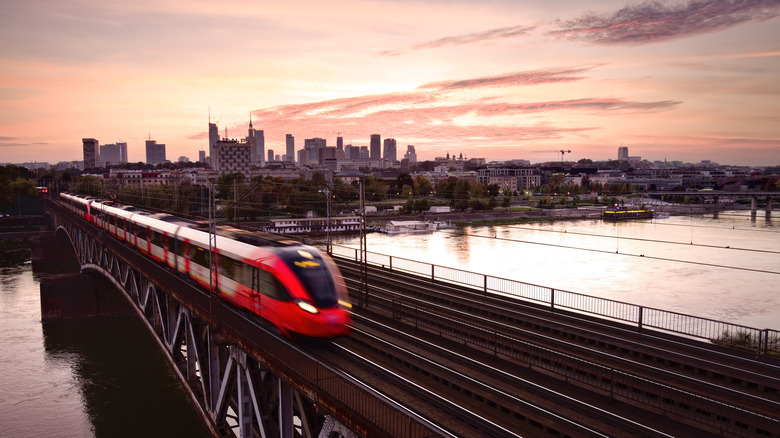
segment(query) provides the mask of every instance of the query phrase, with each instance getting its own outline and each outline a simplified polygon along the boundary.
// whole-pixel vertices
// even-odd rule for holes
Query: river
[[[59,437],[209,437],[208,432],[152,339],[140,321],[133,317],[115,318],[101,318],[41,324],[39,275],[33,272],[30,262],[30,251],[28,246],[12,246],[0,241],[0,323],[0,413],[0,437]]]
[[[538,285],[739,324],[760,329],[780,329],[780,215],[767,216],[760,211],[753,220],[747,211],[725,211],[716,215],[674,216],[662,219],[611,223],[600,220],[578,220],[528,224],[452,228],[425,234],[390,234],[372,233],[367,236],[367,251],[496,276]],[[357,248],[360,240],[355,237],[335,237],[333,243]]]
[[[428,234],[368,234],[367,250],[535,284],[736,323],[757,328],[780,328],[780,214],[768,217],[761,211],[752,221],[749,212],[737,211],[705,216],[677,216],[649,221],[609,223],[598,220],[562,221],[551,223],[451,228]],[[112,318],[41,324],[40,314],[39,275],[32,272],[28,247],[3,247],[0,253],[0,397],[0,437],[96,437],[209,436],[196,413],[142,324],[133,318]],[[335,237],[335,244],[357,247],[358,237]]]

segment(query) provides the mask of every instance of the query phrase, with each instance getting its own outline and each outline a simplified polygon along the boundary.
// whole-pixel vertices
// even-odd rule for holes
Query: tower
[[[290,134],[286,134],[286,157],[287,161],[292,162],[296,161],[295,160],[295,155],[294,136]]]
[[[629,153],[628,151],[628,147],[622,146],[618,148],[618,161],[628,161],[628,157]]]
[[[99,147],[99,143],[97,139],[91,138],[82,138],[83,145],[84,169],[88,169],[93,168],[100,166]]]
[[[370,160],[381,160],[381,139],[379,134],[372,134],[370,137]]]
[[[396,147],[396,140],[392,138],[385,138],[383,146],[383,155],[385,159],[394,162],[397,160]]]

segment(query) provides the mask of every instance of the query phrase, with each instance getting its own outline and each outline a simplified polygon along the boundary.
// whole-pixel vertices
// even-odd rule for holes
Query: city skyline
[[[325,138],[330,146],[342,135],[345,144],[369,147],[371,133],[396,139],[399,152],[414,144],[420,162],[449,154],[490,160],[525,159],[535,162],[558,160],[557,149],[571,150],[566,159],[613,160],[620,145],[645,159],[694,162],[704,160],[737,165],[780,165],[780,37],[779,0],[650,2],[604,1],[597,4],[560,0],[540,4],[510,1],[312,2],[293,1],[282,6],[240,1],[220,2],[114,2],[38,0],[8,3],[0,20],[0,61],[4,65],[0,90],[0,162],[25,162],[45,157],[50,162],[82,160],[82,138],[96,138],[102,143],[128,142],[129,162],[144,161],[144,142],[150,134],[168,147],[169,157],[192,156],[209,149],[209,120],[232,138],[244,138],[250,122],[264,132],[265,148],[285,152],[287,133],[299,139]]]

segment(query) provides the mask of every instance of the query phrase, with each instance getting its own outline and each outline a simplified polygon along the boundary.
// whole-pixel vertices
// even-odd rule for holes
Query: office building
[[[629,157],[628,147],[626,147],[622,146],[618,148],[618,161],[628,161]]]
[[[286,157],[287,161],[291,162],[295,162],[295,151],[294,136],[290,134],[286,134]]]
[[[370,159],[375,160],[381,160],[381,139],[379,134],[372,134],[370,137]]]
[[[166,144],[159,144],[154,140],[146,140],[146,164],[157,164],[162,163],[166,161]]]
[[[267,162],[270,162],[274,161],[274,151],[271,149],[270,148],[267,152]]]
[[[198,161],[202,163],[205,163],[206,161],[206,155],[204,150],[200,150],[199,152],[199,156]]]
[[[417,162],[417,156],[415,150],[415,146],[411,145],[407,145],[407,150],[404,156],[404,158],[408,160],[412,164]]]
[[[91,138],[82,138],[83,146],[83,155],[84,169],[89,169],[101,166],[100,165],[100,158],[99,153],[100,153],[98,140]]]
[[[127,142],[118,142],[114,144],[99,145],[100,154],[99,154],[102,165],[110,165],[127,164]]]
[[[397,161],[396,154],[396,140],[392,138],[385,138],[383,146],[383,155],[384,159],[393,162]]]
[[[220,176],[230,173],[243,173],[248,179],[251,171],[251,165],[252,147],[249,142],[224,139],[217,142],[214,149],[215,155],[212,159],[214,164],[213,168]]]
[[[264,130],[254,130],[256,154],[257,161],[256,164],[260,167],[264,166],[265,160],[265,147]]]
[[[209,122],[208,126],[209,128],[209,158],[213,169],[214,164],[213,162],[214,156],[214,149],[216,144],[219,140],[219,134],[217,124]]]

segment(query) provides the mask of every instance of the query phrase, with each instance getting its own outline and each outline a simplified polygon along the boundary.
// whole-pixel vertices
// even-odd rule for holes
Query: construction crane
[[[566,150],[563,149],[559,150],[535,150],[531,152],[538,153],[547,153],[552,152],[561,154],[561,163],[563,162],[564,154],[573,152],[570,150]]]

